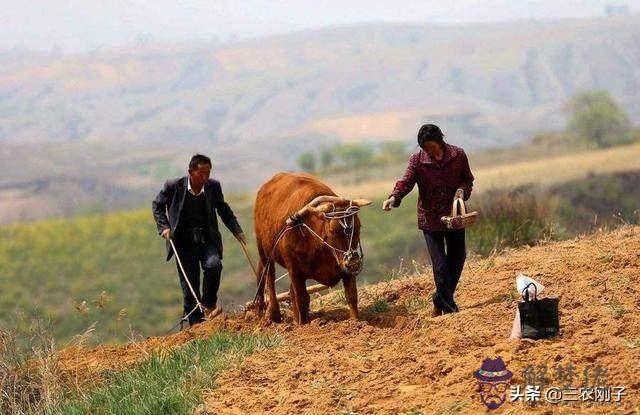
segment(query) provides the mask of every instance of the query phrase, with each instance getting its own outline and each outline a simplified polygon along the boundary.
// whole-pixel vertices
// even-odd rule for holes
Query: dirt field
[[[567,241],[514,250],[486,259],[473,259],[467,263],[458,290],[459,313],[434,318],[430,316],[429,292],[434,288],[430,272],[361,288],[361,321],[350,321],[339,289],[316,299],[312,305],[313,318],[309,326],[295,327],[290,320],[278,326],[264,326],[250,315],[221,318],[196,329],[123,347],[102,347],[92,350],[68,349],[62,353],[61,364],[70,375],[84,378],[97,376],[105,369],[123,368],[142,359],[155,350],[165,350],[219,329],[279,332],[284,338],[282,345],[253,355],[218,378],[199,409],[199,413],[257,414],[324,413],[437,413],[442,414],[487,412],[476,391],[477,383],[473,376],[484,358],[501,356],[512,373],[511,385],[525,385],[523,370],[530,365],[546,365],[549,386],[560,386],[554,372],[555,366],[572,363],[577,374],[570,385],[581,386],[584,369],[604,368],[609,386],[626,386],[626,394],[619,405],[578,403],[551,404],[544,402],[532,406],[523,402],[506,402],[494,413],[638,413],[640,405],[640,288],[640,227],[627,226],[611,233],[599,233]],[[561,335],[548,341],[508,340],[515,308],[514,279],[517,272],[523,272],[544,284],[546,294],[560,296],[561,318]]]

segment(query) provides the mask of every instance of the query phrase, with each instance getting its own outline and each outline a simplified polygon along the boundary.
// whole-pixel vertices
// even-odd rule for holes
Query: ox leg
[[[358,298],[356,280],[356,276],[348,276],[343,278],[343,283],[345,292],[345,296],[348,304],[350,313],[350,317],[355,320],[359,320],[358,304]]]
[[[299,302],[295,301],[296,296],[294,287],[293,282],[290,282],[289,295],[289,301],[290,301],[293,318],[297,321],[298,321],[299,312],[298,309],[298,303]]]
[[[279,305],[276,294],[275,287],[275,264],[269,264],[266,279],[266,287],[268,299],[268,305],[267,309],[268,319],[273,322],[278,323],[282,321],[282,318]]]
[[[290,291],[294,316],[298,324],[306,324],[309,319],[309,309],[310,297],[307,291],[305,282],[306,282],[305,278],[301,278],[301,276],[292,274],[290,273],[292,293]]]

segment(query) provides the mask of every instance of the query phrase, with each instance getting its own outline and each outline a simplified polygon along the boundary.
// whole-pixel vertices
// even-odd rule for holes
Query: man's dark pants
[[[187,238],[178,238],[175,242],[176,248],[181,261],[193,289],[199,297],[202,305],[208,308],[215,308],[217,301],[217,294],[219,287],[222,268],[222,263],[219,252],[215,244],[209,241],[203,241],[199,243],[195,243]],[[196,306],[196,302],[192,294],[176,261],[176,264],[183,293],[183,316],[191,312]],[[190,325],[201,322],[204,318],[202,312],[197,308],[188,318]],[[202,294],[200,291],[200,268],[202,268],[203,274]]]
[[[446,313],[459,311],[454,299],[454,294],[466,259],[465,232],[464,228],[455,230],[437,231],[431,231],[423,230],[424,235],[430,256],[432,264],[436,290],[433,296],[433,303],[436,308]]]

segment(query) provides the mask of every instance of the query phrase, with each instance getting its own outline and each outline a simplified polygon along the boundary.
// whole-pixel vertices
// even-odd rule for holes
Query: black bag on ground
[[[551,337],[557,335],[559,331],[559,298],[553,297],[537,299],[537,289],[534,283],[529,283],[522,292],[523,300],[518,303],[520,318],[522,338],[538,339]],[[536,291],[533,299],[529,299],[529,294],[528,287],[532,285]]]

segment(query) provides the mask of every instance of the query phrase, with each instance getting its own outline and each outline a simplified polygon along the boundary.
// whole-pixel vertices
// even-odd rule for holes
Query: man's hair
[[[426,141],[432,141],[436,142],[441,143],[443,142],[444,136],[441,130],[437,125],[433,124],[424,124],[419,130],[417,138],[418,144],[421,148]]]
[[[202,164],[206,164],[210,167],[212,167],[212,164],[210,158],[204,155],[200,154],[196,154],[194,155],[193,155],[189,163],[189,170],[195,170],[199,167],[198,166]]]

